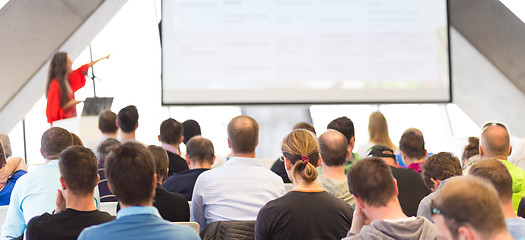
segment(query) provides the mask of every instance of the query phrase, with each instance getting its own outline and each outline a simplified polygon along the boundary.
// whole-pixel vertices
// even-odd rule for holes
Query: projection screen
[[[424,102],[451,102],[451,90],[448,21],[446,0],[247,0],[162,0],[162,104],[167,105],[275,104],[354,103]]]

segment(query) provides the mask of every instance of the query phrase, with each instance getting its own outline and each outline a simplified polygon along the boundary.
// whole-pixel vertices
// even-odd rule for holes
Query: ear
[[[45,159],[45,156],[43,154],[41,149],[40,148],[40,153]]]
[[[509,151],[508,155],[510,156],[512,152],[512,147],[511,145]]]
[[[100,176],[97,172],[97,186],[100,181]]]
[[[231,146],[229,138],[227,138],[228,146],[231,150]]]
[[[191,164],[188,154],[185,154],[185,159],[189,168],[190,164],[191,166]]]
[[[152,182],[153,186],[154,191],[155,190],[157,186],[157,174],[154,174],[153,177],[153,184]],[[155,193],[155,191],[152,192]]]
[[[64,177],[60,177],[59,179],[62,189],[62,190],[66,190],[67,189],[67,185],[64,179],[62,178]]]
[[[458,231],[458,239],[473,240],[474,238],[475,240],[474,235],[471,231],[467,226],[460,226],[457,231]]]
[[[139,124],[138,121],[135,127],[135,130],[138,128]]]
[[[284,159],[285,169],[289,171],[291,170],[292,166],[291,162],[288,160],[289,159],[285,157]]]
[[[347,149],[347,153],[345,159],[348,159],[351,153],[351,150],[349,149]]]
[[[179,139],[178,143],[183,143],[184,137],[185,136],[181,136]]]
[[[216,159],[216,157],[214,154],[212,161],[211,160],[211,165],[213,165]]]
[[[395,192],[397,197],[399,193],[397,181],[395,178],[393,178],[395,187]]]
[[[356,201],[357,206],[362,209],[364,209],[364,202],[358,197],[352,194],[352,195]]]
[[[259,139],[257,139],[256,146],[257,148],[259,141]]]
[[[161,142],[162,142],[160,135],[158,135],[158,141]]]
[[[349,141],[349,150],[352,151],[355,145],[355,136],[353,136]]]
[[[319,154],[319,160],[316,166],[317,169],[321,164],[322,160],[322,158],[320,152]]]
[[[480,158],[483,158],[484,154],[484,151],[480,143],[479,150],[479,154]]]
[[[430,178],[430,181],[434,184],[434,188],[430,189],[432,190],[432,192],[436,191],[439,187],[442,181],[440,180],[435,180],[434,178]]]
[[[118,122],[118,120],[115,120],[115,123],[118,129],[120,129]]]
[[[426,149],[425,151],[425,159],[426,159],[428,155],[428,151]]]

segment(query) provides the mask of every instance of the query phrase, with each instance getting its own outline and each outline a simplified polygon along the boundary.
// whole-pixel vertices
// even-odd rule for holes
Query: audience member
[[[60,173],[58,167],[58,158],[61,151],[72,145],[72,135],[66,130],[59,127],[52,127],[43,133],[41,140],[41,152],[46,162],[46,165],[39,167],[19,178],[13,190],[5,221],[1,233],[1,239],[9,239],[18,237],[23,233],[29,220],[46,212],[52,212],[56,207],[55,203],[57,191],[60,187]]]
[[[4,150],[4,154],[6,158],[7,159],[11,157],[12,156],[12,152],[10,140],[9,136],[5,134],[0,134],[0,142],[2,142]]]
[[[118,128],[116,124],[117,115],[110,110],[104,110],[99,114],[98,119],[98,128],[101,133],[101,137],[98,139],[84,141],[84,146],[85,146],[91,149],[96,153],[97,149],[102,142],[109,138],[113,138],[116,139],[117,137]]]
[[[469,175],[480,177],[485,179],[492,183],[498,195],[500,201],[508,231],[510,232],[514,239],[525,238],[525,219],[517,216],[516,212],[514,212],[512,200],[512,178],[507,168],[495,158],[488,158],[479,161],[472,166],[469,171]]]
[[[462,160],[463,168],[467,167],[465,166],[469,166],[472,164],[467,164],[467,161],[472,157],[478,155],[479,155],[479,138],[475,137],[469,137],[468,140],[469,144],[464,147],[464,150],[462,156]]]
[[[426,196],[430,194],[430,190],[425,184],[420,174],[410,169],[400,168],[397,167],[396,157],[391,149],[383,145],[376,145],[370,149],[368,153],[368,157],[379,157],[390,167],[392,174],[397,181],[398,191],[398,199],[404,213],[408,216],[416,216],[419,203]]]
[[[15,185],[15,184],[20,177],[27,173],[27,167],[24,160],[18,157],[11,157],[7,158],[6,151],[3,146],[3,141],[0,141],[0,205],[9,205],[10,201],[11,194]]]
[[[356,200],[356,207],[354,214],[351,228],[346,239],[438,239],[437,232],[433,224],[425,218],[417,217],[407,217],[402,210],[397,197],[397,182],[392,175],[390,168],[384,161],[379,158],[372,157],[363,159],[352,165],[349,170],[348,175],[348,179],[350,191]]]
[[[466,176],[464,177],[455,177],[439,191],[432,203],[433,218],[441,238],[446,240],[461,239],[483,240],[506,239],[513,239],[506,227],[503,213],[495,190],[491,185],[479,178]]]
[[[61,188],[58,191],[56,202],[57,207],[53,214],[45,213],[44,214],[33,218],[29,221],[25,235],[25,239],[31,240],[38,239],[77,239],[81,231],[87,227],[107,222],[115,219],[109,213],[98,211],[94,201],[94,189],[99,179],[97,172],[97,159],[90,149],[80,146],[73,146],[61,152],[59,159],[60,181]]]
[[[348,148],[349,154],[345,162],[345,174],[352,163],[361,159],[362,157],[357,153],[353,152],[355,145],[355,131],[353,122],[349,118],[345,117],[340,117],[333,120],[328,124],[327,129],[331,129],[336,130],[343,134],[346,138],[348,142]]]
[[[343,200],[352,206],[354,205],[355,201],[349,191],[348,184],[345,172],[345,161],[350,153],[348,146],[348,142],[346,138],[343,134],[335,130],[329,129],[319,137],[319,149],[321,156],[321,164],[323,171],[323,175],[320,175],[317,182],[321,188],[325,189],[330,194],[338,198]]]
[[[425,160],[427,156],[427,152],[425,148],[425,144],[424,140],[423,135],[418,129],[410,128],[405,131],[401,137],[399,144],[399,148],[402,159],[407,168],[412,169],[420,174],[422,170],[421,167]]]
[[[312,132],[302,129],[296,129],[289,134],[281,141],[281,151],[283,155],[284,164],[289,177],[294,182],[294,188],[284,196],[269,202],[260,210],[256,220],[255,235],[257,240],[272,239],[331,239],[338,240],[345,236],[352,222],[352,207],[341,200],[336,198],[325,191],[318,185],[316,179],[318,175],[316,168],[320,163],[320,157],[319,148],[315,136]],[[346,144],[346,138],[335,130],[331,130],[343,138],[342,142]],[[342,157],[344,163],[346,155]],[[344,152],[348,150],[345,145]],[[325,138],[330,137],[325,134]]]
[[[183,135],[183,142],[186,146],[187,144],[187,142],[193,137],[202,135],[200,126],[198,122],[192,119],[188,120],[187,120],[182,123]]]
[[[507,160],[512,150],[510,143],[510,137],[506,126],[501,123],[490,122],[483,125],[480,141],[480,146],[479,150],[481,158],[495,158],[502,162],[508,169],[513,179],[513,203],[514,211],[517,211],[521,198],[525,196],[525,170],[519,168]]]
[[[117,218],[113,221],[84,229],[78,238],[79,240],[94,239],[108,239],[112,240],[117,239],[200,239],[198,235],[190,228],[186,226],[176,225],[162,219],[157,209],[152,206],[153,198],[155,194],[155,187],[157,183],[155,164],[151,153],[141,143],[129,142],[120,146],[109,154],[105,161],[105,170],[109,183],[110,188],[117,197],[122,208],[117,214]]]
[[[517,214],[519,217],[525,218],[525,197],[523,197],[520,202],[518,209]]]
[[[198,222],[202,230],[208,224],[215,221],[242,221],[255,220],[260,209],[269,201],[282,196],[285,192],[284,184],[281,178],[269,170],[262,166],[260,162],[255,158],[255,149],[258,144],[259,125],[252,117],[242,115],[232,119],[228,125],[228,142],[231,152],[231,157],[223,166],[205,172],[200,175],[196,181],[192,198],[191,211],[191,221]]]
[[[136,106],[130,105],[125,107],[120,110],[117,116],[116,126],[120,129],[120,136],[119,140],[123,143],[131,141],[137,142],[136,137],[136,130],[138,127],[138,123],[139,115]]]
[[[163,148],[151,145],[147,147],[152,154],[156,169],[157,182],[153,206],[157,208],[163,219],[173,222],[186,222],[190,220],[190,215],[188,201],[182,194],[169,192],[164,189],[161,185],[162,181],[167,177],[169,160],[166,152]]]
[[[284,183],[291,183],[293,182],[289,179],[283,163],[280,159],[277,159],[273,164],[270,170],[278,175],[282,178]],[[312,132],[316,134],[315,128],[310,123],[304,122],[299,122],[293,126],[292,130],[300,129],[304,129]]]
[[[190,169],[170,176],[162,185],[167,191],[172,192],[184,194],[188,202],[192,200],[193,189],[198,176],[205,171],[210,169],[215,159],[214,148],[212,142],[204,137],[196,136],[186,143],[186,160]]]
[[[388,126],[386,119],[382,113],[378,112],[373,112],[369,118],[368,132],[370,138],[368,142],[364,144],[359,147],[358,152],[360,156],[366,156],[367,151],[373,146],[379,144],[384,145],[397,152],[398,150],[389,137]]]
[[[100,179],[98,186],[99,191],[101,200],[101,202],[114,202],[118,201],[113,193],[109,189],[107,180],[105,176],[104,167],[105,159],[108,154],[122,144],[116,139],[112,138],[108,138],[101,143],[97,148],[98,168],[98,172]]]
[[[161,142],[161,147],[167,152],[169,159],[169,166],[168,177],[175,173],[179,173],[185,171],[189,169],[185,159],[180,156],[180,145],[185,137],[182,136],[183,130],[182,124],[174,119],[170,118],[161,123],[160,129],[160,133],[158,137]]]
[[[429,157],[425,162],[423,166],[423,171],[422,173],[424,182],[428,186],[432,193],[422,199],[418,207],[417,216],[425,217],[432,222],[432,215],[431,200],[435,197],[436,193],[445,183],[449,178],[462,175],[462,171],[459,159],[450,153],[444,152],[440,152]]]

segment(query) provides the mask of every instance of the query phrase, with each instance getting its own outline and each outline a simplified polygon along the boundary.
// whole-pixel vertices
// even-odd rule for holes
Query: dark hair
[[[110,152],[105,161],[105,174],[112,191],[122,204],[133,206],[138,206],[150,203],[153,199],[154,188],[153,183],[156,170],[152,155],[149,150],[145,148],[142,144],[134,142],[127,142],[118,147],[114,150]]]
[[[313,125],[307,122],[300,122],[296,124],[295,124],[292,129],[294,130],[299,129],[304,129],[310,131],[315,134],[316,134],[316,133],[315,129]]]
[[[190,119],[191,120],[187,120],[182,123],[183,135],[184,136],[183,141],[184,144],[188,144],[187,143],[192,137],[201,135],[201,129],[199,124],[197,121]]]
[[[72,137],[72,145],[76,145],[83,146],[83,143],[80,137],[74,133],[70,132],[72,133],[70,133]]]
[[[160,140],[164,143],[172,144],[181,143],[179,142],[181,135],[182,137],[183,129],[182,124],[174,119],[170,118],[165,120],[161,123],[160,130]]]
[[[435,180],[445,180],[451,177],[456,176],[462,176],[462,170],[461,165],[459,159],[452,154],[447,152],[441,152],[436,154],[431,155],[425,162],[422,167],[422,173],[423,179],[426,185],[431,189],[435,187],[433,182],[429,179],[433,178]]]
[[[471,157],[479,154],[479,138],[475,137],[469,137],[468,140],[469,144],[464,147],[464,150],[462,155],[462,159],[465,160],[470,158]]]
[[[117,121],[119,126],[122,131],[126,133],[130,133],[134,131],[135,130],[138,123],[139,114],[138,113],[136,106],[132,105],[130,105],[120,110],[117,116]]]
[[[99,128],[102,133],[116,133],[118,129],[117,125],[116,124],[117,115],[113,112],[110,110],[105,110],[99,114],[99,117],[98,122]]]
[[[409,158],[415,158],[419,159],[424,157],[426,156],[426,152],[424,139],[422,133],[421,135],[419,131],[409,129],[403,133],[399,142],[399,149],[405,153]]]
[[[109,138],[105,140],[97,147],[97,156],[99,160],[99,164],[100,164],[102,168],[104,165],[105,159],[110,152],[115,149],[122,144],[121,143],[121,142],[116,139],[112,138]]]
[[[511,201],[513,195],[512,182],[512,178],[508,169],[503,163],[498,160],[494,158],[488,158],[479,160],[473,165],[471,167],[468,174],[471,175],[480,177],[485,179],[491,182],[495,188],[498,193],[500,199],[504,201]]]
[[[72,145],[73,141],[72,135],[66,130],[62,128],[58,127],[52,127],[43,133],[41,140],[41,151],[44,158],[51,160],[59,157],[60,152]]]
[[[155,164],[156,169],[157,179],[159,182],[167,177],[167,173],[169,162],[168,156],[165,150],[161,147],[159,147],[154,145],[150,145],[147,147],[151,154],[152,154],[153,160]]]
[[[287,158],[293,166],[292,169],[293,177],[298,176],[307,182],[312,182],[317,179],[318,173],[316,167],[319,162],[319,149],[317,141],[313,132],[303,129],[298,129],[293,131],[283,138],[281,145],[281,149],[283,156]],[[305,164],[306,159],[309,161]]]
[[[232,150],[237,153],[249,153],[254,152],[258,142],[259,125],[253,118],[244,115],[240,115],[232,119],[229,123],[227,128],[228,134],[228,139]]]
[[[474,229],[485,239],[491,239],[493,235],[507,230],[503,212],[496,192],[492,186],[484,180],[478,177],[466,176],[464,177],[457,177],[449,180],[437,193],[431,204],[434,208],[438,210],[445,220],[445,224],[453,237],[457,237],[459,227],[468,225]]]
[[[0,169],[4,167],[6,164],[6,158],[7,158],[5,154],[5,151],[3,147],[3,144],[0,140]]]
[[[47,82],[46,87],[46,98],[49,91],[50,85],[53,79],[56,79],[58,83],[60,91],[60,106],[64,106],[70,99],[69,93],[66,81],[68,81],[67,77],[69,70],[67,65],[67,61],[68,57],[66,52],[57,52],[53,57],[51,61],[49,69]]]
[[[5,154],[6,158],[8,158],[12,156],[12,151],[9,136],[5,134],[0,134],[0,140],[3,144]]]
[[[196,136],[189,140],[186,148],[187,154],[191,162],[195,162],[202,163],[208,162],[210,163],[213,161],[214,153],[214,147],[211,141],[208,139],[202,137]]]
[[[75,145],[68,148],[61,153],[59,157],[59,169],[62,177],[67,184],[71,192],[75,194],[84,196],[93,193],[95,187],[98,183],[97,172],[97,160],[93,152],[89,149],[79,145]]]
[[[389,167],[382,159],[375,157],[367,157],[353,164],[349,169],[347,174],[349,189],[350,193],[360,198],[369,205],[377,207],[386,206],[391,199],[396,197],[396,187],[394,183],[394,178]]]
[[[353,122],[347,117],[343,116],[344,117],[340,117],[333,120],[327,125],[327,129],[332,129],[336,130],[340,132],[346,137],[347,141],[350,141],[351,138],[355,136],[355,131]]]
[[[329,166],[340,166],[344,165],[348,151],[348,141],[344,135],[338,131],[329,128],[326,132],[321,135],[318,140],[319,142],[319,147],[323,163]]]

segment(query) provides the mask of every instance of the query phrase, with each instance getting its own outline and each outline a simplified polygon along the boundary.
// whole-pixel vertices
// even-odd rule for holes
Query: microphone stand
[[[95,79],[103,80],[95,76],[94,71],[94,65],[92,65],[91,68],[91,76],[87,76],[92,80],[93,84],[93,95],[95,99],[98,98],[96,92],[96,84]],[[93,61],[92,48],[90,43],[89,46],[90,58],[91,62]]]

